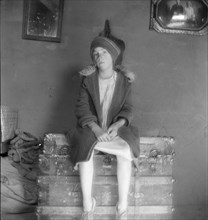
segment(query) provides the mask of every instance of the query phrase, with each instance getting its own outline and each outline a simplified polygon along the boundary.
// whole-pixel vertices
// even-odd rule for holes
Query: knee
[[[116,156],[117,158],[117,163],[120,164],[131,164],[131,161],[125,158],[120,156]]]
[[[80,171],[85,170],[92,170],[94,165],[93,162],[93,161],[91,158],[90,160],[82,162],[79,162],[79,169]]]

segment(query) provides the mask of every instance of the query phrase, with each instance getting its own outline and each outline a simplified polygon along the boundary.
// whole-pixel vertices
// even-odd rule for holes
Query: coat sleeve
[[[130,125],[131,122],[133,118],[133,109],[132,98],[131,85],[127,93],[126,98],[123,105],[122,106],[120,111],[116,116],[113,121],[114,122],[118,121],[120,117],[121,118],[124,118],[126,120],[126,124],[127,126]]]
[[[76,105],[75,112],[76,118],[77,116],[78,123],[81,127],[85,127],[87,125],[92,122],[97,122],[97,119],[93,102],[91,97],[85,85],[84,80],[83,80],[80,87],[79,96]]]

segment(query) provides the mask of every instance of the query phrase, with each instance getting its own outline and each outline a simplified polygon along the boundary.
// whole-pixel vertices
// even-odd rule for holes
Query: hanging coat
[[[102,122],[102,111],[100,103],[99,87],[98,80],[98,72],[96,71],[90,75],[83,77],[80,89],[79,97],[76,105],[75,112],[77,119],[77,125],[74,133],[71,140],[72,151],[71,152],[71,160],[74,165],[79,162],[83,162],[89,160],[94,147],[98,141],[95,135],[92,131],[87,125],[92,122],[96,122],[100,127]],[[132,118],[132,113],[133,107],[131,97],[131,84],[126,77],[122,71],[118,71],[116,84],[110,108],[108,113],[107,126],[108,127],[115,122],[122,118],[126,119],[126,124],[118,129],[118,134],[121,138],[127,142],[135,158],[139,156],[140,149],[139,148],[139,140],[138,129],[131,125]]]

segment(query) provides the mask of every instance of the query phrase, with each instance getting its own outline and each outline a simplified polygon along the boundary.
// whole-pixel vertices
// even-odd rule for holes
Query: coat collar
[[[101,123],[102,108],[101,110],[100,101],[99,87],[98,78],[98,72],[95,70],[92,74],[88,75],[84,80],[84,83],[88,91],[89,92],[95,106],[96,111],[97,113],[99,123],[100,121]]]
[[[115,69],[117,72],[121,72],[128,80],[131,83],[135,81],[135,73],[131,71],[128,70],[125,66],[121,65],[117,65],[115,68]],[[89,65],[87,66],[78,73],[83,76],[88,76],[94,73],[97,69],[95,66],[96,65],[91,64],[93,65]]]

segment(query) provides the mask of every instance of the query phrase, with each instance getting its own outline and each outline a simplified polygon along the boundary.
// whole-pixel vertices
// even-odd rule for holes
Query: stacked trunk
[[[130,184],[128,215],[129,219],[171,219],[174,210],[172,202],[172,187],[175,180],[172,176],[172,168],[175,152],[173,147],[174,143],[174,139],[170,137],[140,137],[140,144],[141,152],[139,160],[139,169],[132,168],[131,186]],[[40,173],[38,178],[39,192],[39,198],[37,212],[38,220],[67,219],[80,219],[82,211],[82,196],[78,171],[74,170],[70,161],[70,147],[55,140],[60,139],[60,135],[51,134],[45,136],[44,147],[44,153],[40,155],[39,160]],[[116,174],[116,157],[104,154],[98,154],[94,156],[95,171],[93,189],[93,194],[97,202],[95,212],[94,219],[115,219],[115,208],[118,198],[118,189]],[[53,142],[51,138],[53,135]]]

